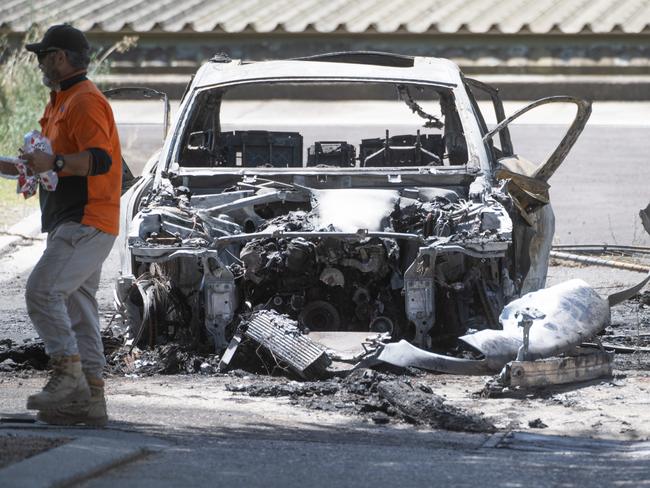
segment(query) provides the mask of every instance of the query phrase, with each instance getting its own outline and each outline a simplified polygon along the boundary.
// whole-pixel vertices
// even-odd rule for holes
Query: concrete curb
[[[13,246],[25,238],[29,239],[38,237],[41,233],[41,226],[40,211],[36,211],[25,218],[16,224],[9,228],[5,235],[0,235],[0,254],[5,253],[7,249]]]
[[[68,443],[29,458],[0,470],[0,483],[3,487],[12,488],[20,488],[24,487],[37,488],[68,486],[88,479],[115,468],[165,448],[165,446],[141,439],[111,439],[94,436],[77,436],[77,438]],[[56,437],[73,437],[76,432],[64,431],[57,431]],[[45,433],[23,432],[19,435],[41,436]],[[50,432],[45,436],[54,436],[55,432]]]

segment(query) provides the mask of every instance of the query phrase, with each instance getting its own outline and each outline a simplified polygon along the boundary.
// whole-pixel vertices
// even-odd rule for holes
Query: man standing
[[[102,374],[105,361],[100,333],[98,306],[95,297],[98,288],[102,263],[109,254],[118,231],[122,165],[118,135],[110,106],[100,91],[86,76],[90,48],[85,34],[69,25],[55,25],[48,29],[41,42],[26,45],[26,49],[36,54],[45,85],[51,89],[50,100],[40,121],[41,131],[51,142],[54,155],[36,150],[32,153],[21,153],[22,157],[33,174],[54,170],[60,176],[55,191],[39,190],[43,232],[48,233],[45,252],[33,270],[27,282],[26,299],[28,313],[52,360],[53,372],[42,392],[29,396],[26,408],[38,410],[38,418],[48,423],[106,425],[107,417]],[[6,164],[2,166],[3,173],[12,172]]]

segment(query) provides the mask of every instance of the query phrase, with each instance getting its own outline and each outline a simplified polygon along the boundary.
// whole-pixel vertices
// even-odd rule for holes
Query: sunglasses
[[[36,52],[36,55],[39,63],[43,61],[49,54],[59,51],[61,49],[55,48],[50,48],[48,49],[44,49],[46,50]]]

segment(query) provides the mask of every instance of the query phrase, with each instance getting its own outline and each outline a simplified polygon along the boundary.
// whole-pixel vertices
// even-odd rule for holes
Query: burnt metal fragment
[[[494,432],[496,429],[494,425],[480,415],[473,415],[452,406],[445,405],[442,397],[424,391],[420,388],[415,388],[409,383],[397,380],[380,383],[377,387],[379,395],[385,399],[405,417],[415,423],[423,423],[438,428],[455,431],[488,432]]]
[[[641,219],[644,228],[649,235],[650,233],[650,203],[646,208],[639,211],[639,215]]]
[[[404,368],[413,367],[431,371],[441,372],[450,374],[473,375],[483,375],[490,374],[491,370],[485,359],[475,360],[452,357],[423,350],[414,346],[405,340],[395,343],[382,344],[373,354],[359,363],[357,367],[370,367],[381,363],[385,363]]]
[[[535,419],[528,422],[528,426],[531,428],[540,428],[538,429],[546,428],[549,426],[543,422],[539,417]]]
[[[594,351],[573,356],[542,359],[535,361],[514,361],[507,364],[502,373],[502,380],[507,386],[518,387],[540,387],[592,380],[603,377],[608,377],[612,375],[613,359],[613,354],[603,351]]]
[[[304,379],[326,376],[326,368],[330,365],[331,361],[323,347],[304,335],[298,327],[297,322],[273,311],[263,310],[252,314],[250,318],[239,327],[243,336],[254,341],[267,349],[276,360],[287,365],[290,369]]]

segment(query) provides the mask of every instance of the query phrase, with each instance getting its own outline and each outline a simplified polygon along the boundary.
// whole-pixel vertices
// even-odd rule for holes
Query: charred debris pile
[[[326,381],[284,382],[270,381],[238,382],[234,381],[225,385],[228,391],[259,397],[289,397],[292,403],[312,409],[359,415],[370,419],[377,424],[385,424],[394,419],[445,430],[477,432],[492,432],[496,430],[493,424],[482,416],[469,413],[445,403],[445,399],[433,392],[429,386],[416,378],[423,373],[415,371],[407,371],[410,375],[381,372],[369,369],[359,369],[342,378],[336,377]]]

